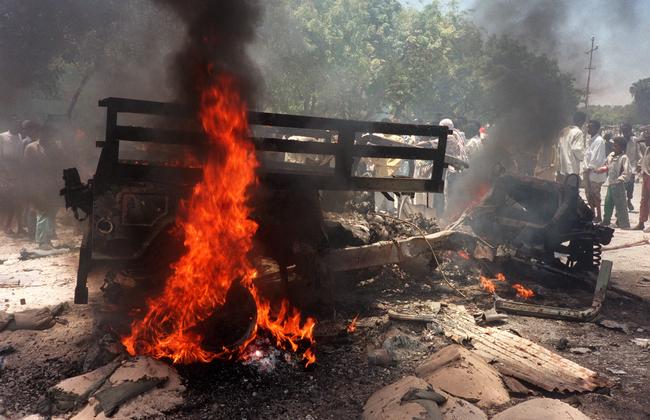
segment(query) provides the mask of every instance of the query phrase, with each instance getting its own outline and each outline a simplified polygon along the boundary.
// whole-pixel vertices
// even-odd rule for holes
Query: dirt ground
[[[390,321],[386,310],[425,301],[446,301],[464,304],[470,312],[489,309],[493,298],[479,289],[477,276],[455,266],[464,262],[453,256],[444,266],[451,279],[469,298],[463,299],[442,282],[438,273],[407,272],[392,266],[360,273],[338,275],[334,280],[334,304],[322,305],[311,286],[296,284],[292,292],[304,313],[317,317],[316,342],[317,364],[305,370],[289,355],[265,349],[274,355],[269,365],[216,362],[208,365],[179,366],[178,371],[186,381],[185,404],[164,418],[215,419],[245,418],[250,419],[338,419],[359,418],[367,397],[380,388],[410,373],[428,356],[450,342],[443,336],[432,334],[423,323]],[[650,377],[650,350],[632,343],[631,338],[650,338],[650,280],[649,244],[620,250],[605,251],[603,257],[614,262],[613,285],[627,292],[626,296],[610,291],[599,319],[613,320],[625,325],[625,331],[607,329],[595,323],[578,323],[513,316],[501,327],[517,331],[520,335],[595,371],[616,379],[617,385],[609,390],[577,395],[548,393],[530,387],[535,394],[562,399],[594,419],[650,419]],[[82,373],[95,343],[111,331],[100,315],[111,310],[103,301],[100,289],[106,270],[99,269],[90,277],[91,303],[87,305],[69,304],[54,327],[43,331],[0,331],[0,344],[14,347],[15,353],[0,356],[0,417],[18,418],[38,412],[46,390],[63,379]],[[23,261],[17,259],[21,248],[33,249],[34,244],[0,235],[0,309],[11,312],[72,301],[77,257],[76,250],[59,256]],[[592,291],[575,288],[555,288],[536,279],[521,279],[537,292],[536,303],[589,306]],[[379,347],[388,332],[403,336],[395,364],[379,366],[368,362],[368,348]],[[650,234],[617,230],[611,246],[637,242]],[[57,245],[79,246],[79,239],[74,228],[60,228]],[[352,334],[345,332],[350,320],[358,315],[357,329]],[[492,415],[523,399],[513,398],[513,402],[485,413]],[[588,354],[574,354],[569,349],[576,347],[589,348]],[[638,220],[638,213],[631,213],[632,224]]]

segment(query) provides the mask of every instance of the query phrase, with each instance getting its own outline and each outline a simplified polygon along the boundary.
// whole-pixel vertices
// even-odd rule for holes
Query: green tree
[[[386,69],[391,57],[401,6],[397,0],[326,0],[320,1],[274,0],[267,8],[267,15],[261,38],[261,61],[267,89],[266,103],[268,108],[287,112],[314,113],[346,117],[365,117],[382,109],[382,98],[386,81]]]

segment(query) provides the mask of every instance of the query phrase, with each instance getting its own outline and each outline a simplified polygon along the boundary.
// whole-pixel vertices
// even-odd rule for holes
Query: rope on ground
[[[447,277],[443,269],[441,264],[438,259],[433,247],[429,241],[426,236],[426,232],[414,223],[385,214],[378,214],[382,217],[387,217],[396,221],[404,223],[413,227],[418,230],[423,238],[427,244],[433,256],[435,263],[436,261],[437,268],[442,275],[443,279],[447,284],[451,288],[464,298],[468,297],[463,293],[455,286],[451,282]]]

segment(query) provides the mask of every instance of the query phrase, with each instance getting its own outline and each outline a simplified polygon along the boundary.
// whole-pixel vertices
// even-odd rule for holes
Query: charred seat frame
[[[75,168],[64,170],[65,188],[60,192],[65,198],[67,208],[72,208],[76,216],[81,209],[88,217],[88,226],[81,245],[74,303],[88,303],[87,277],[95,261],[136,261],[164,229],[174,223],[179,201],[188,194],[192,187],[201,177],[200,167],[181,167],[120,159],[120,142],[156,143],[200,147],[207,145],[205,135],[199,130],[176,130],[117,124],[119,114],[134,114],[196,121],[196,114],[182,105],[120,98],[107,98],[98,102],[107,112],[105,140],[96,144],[102,149],[94,177],[84,184]],[[252,137],[257,152],[278,152],[333,156],[333,167],[320,167],[318,171],[297,171],[290,164],[264,161],[258,171],[261,185],[274,190],[289,190],[297,181],[316,190],[338,190],[414,192],[442,192],[444,188],[443,171],[448,164],[459,164],[445,154],[447,137],[452,132],[444,126],[420,125],[360,121],[258,112],[249,112],[250,126],[260,126],[293,133],[303,130],[320,130],[336,135],[337,141],[333,143],[331,135],[328,141],[295,141],[282,138]],[[433,170],[430,179],[355,177],[355,167],[363,157],[376,158],[394,158],[433,161]],[[364,144],[359,137],[365,133],[375,133],[438,138],[437,148],[428,148]]]

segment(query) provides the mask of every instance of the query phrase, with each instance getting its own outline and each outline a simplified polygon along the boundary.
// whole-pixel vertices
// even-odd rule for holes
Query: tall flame
[[[212,86],[203,91],[200,104],[200,120],[211,145],[203,170],[203,180],[194,186],[191,196],[183,205],[176,221],[184,233],[185,254],[172,265],[173,272],[167,280],[162,294],[147,301],[147,311],[143,319],[134,321],[131,326],[131,334],[121,340],[130,354],[146,354],[156,358],[169,358],[175,363],[208,362],[221,357],[230,357],[232,352],[225,350],[217,354],[201,347],[203,337],[197,327],[225,303],[227,293],[234,280],[238,279],[250,290],[257,306],[257,325],[248,339],[238,350],[242,350],[253,340],[260,329],[268,330],[274,337],[277,345],[295,352],[299,350],[299,342],[305,341],[312,346],[315,321],[309,317],[302,325],[300,313],[283,300],[278,314],[274,315],[270,304],[261,297],[253,283],[256,273],[248,258],[257,224],[249,218],[251,211],[248,202],[250,187],[257,184],[255,170],[258,165],[253,146],[248,139],[249,131],[246,105],[238,92],[236,79],[227,75],[220,75]],[[307,366],[316,360],[311,346],[302,354]]]

